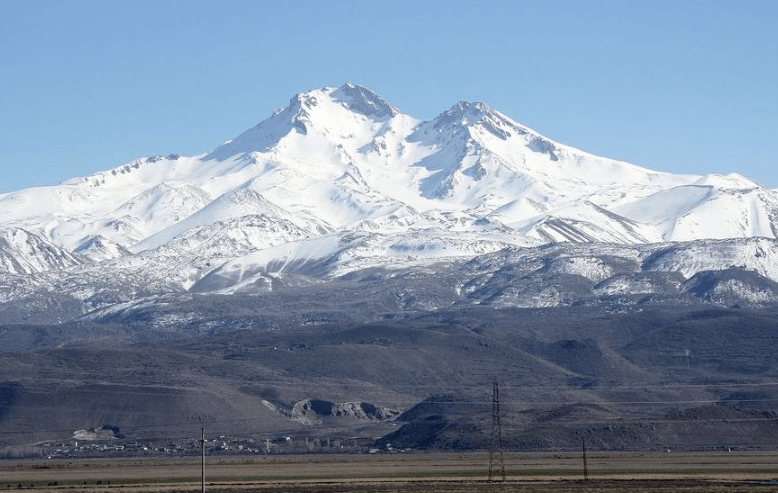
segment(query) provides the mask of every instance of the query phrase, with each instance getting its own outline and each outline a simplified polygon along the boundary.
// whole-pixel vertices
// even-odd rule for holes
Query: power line
[[[741,382],[692,384],[667,382],[652,384],[638,384],[598,385],[594,388],[599,391],[640,390],[658,389],[667,390],[721,388],[766,387],[778,387],[778,381],[768,382]],[[93,393],[102,395],[108,392],[113,394],[144,395],[162,395],[165,391],[172,392],[191,392],[194,387],[160,386],[147,386],[148,390],[135,389],[131,390],[118,390],[117,387],[130,387],[130,385],[112,383],[105,385],[107,389],[94,389],[75,387],[69,387],[81,393]],[[459,385],[455,384],[431,384],[427,385],[413,384],[397,384],[391,383],[389,391],[393,392],[397,389],[438,389],[444,392],[448,389],[464,389],[468,390],[479,388],[478,384]],[[582,389],[568,385],[528,384],[502,385],[502,390],[519,390],[523,391],[539,389],[556,392],[562,390],[574,391]],[[331,387],[340,389],[355,385],[362,385],[367,388],[373,387],[379,390],[384,390],[380,384],[359,382],[350,383],[342,381],[335,383],[313,381],[302,386],[321,388],[327,388]],[[264,385],[289,385],[293,380],[260,380],[256,383]],[[29,392],[36,395],[49,395],[49,392]],[[99,383],[86,383],[90,387],[103,385]],[[193,389],[207,389],[201,386]]]

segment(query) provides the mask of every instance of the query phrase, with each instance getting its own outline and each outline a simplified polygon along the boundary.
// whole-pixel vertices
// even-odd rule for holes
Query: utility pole
[[[491,439],[491,445],[489,457],[489,482],[493,481],[497,473],[496,469],[499,467],[502,480],[504,483],[506,479],[504,461],[502,447],[501,426],[500,419],[499,396],[499,390],[497,380],[493,384]],[[499,454],[499,466],[497,462]]]
[[[205,447],[204,428],[201,428],[201,434],[202,432],[201,440],[202,462],[201,461],[202,484],[202,493],[205,493]]]
[[[585,440],[582,436],[582,448],[583,468],[584,480],[588,482],[588,469],[586,451]]]

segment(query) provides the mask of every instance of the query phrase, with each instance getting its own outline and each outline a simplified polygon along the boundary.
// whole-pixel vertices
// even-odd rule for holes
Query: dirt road
[[[582,458],[576,454],[506,454],[504,458],[507,482],[488,482],[488,454],[324,455],[208,458],[206,462],[206,490],[225,492],[419,492],[436,492],[523,491],[588,492],[657,491],[714,492],[778,491],[778,466],[778,453],[664,454],[591,454],[587,457],[588,481],[583,478]],[[45,492],[195,492],[201,490],[201,463],[199,458],[170,459],[72,460],[0,461],[0,490],[32,489]]]

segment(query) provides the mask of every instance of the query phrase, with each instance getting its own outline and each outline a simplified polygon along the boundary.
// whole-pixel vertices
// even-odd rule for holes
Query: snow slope
[[[58,270],[114,269],[116,273],[168,272],[164,286],[226,292],[284,270],[331,277],[375,265],[398,267],[472,257],[510,247],[532,247],[547,243],[653,245],[667,242],[759,238],[775,239],[778,220],[778,193],[739,175],[690,176],[657,172],[627,163],[595,156],[544,137],[483,103],[459,102],[429,122],[416,120],[365,87],[348,83],[339,88],[321,88],[295,95],[286,107],[210,153],[189,157],[176,156],[143,158],[113,169],[50,186],[0,194],[0,274],[16,275]],[[692,260],[716,257],[712,249],[728,250],[727,243],[705,242],[681,261],[669,254],[652,259],[657,269],[681,269],[686,277],[708,266],[705,260]],[[738,261],[775,280],[778,276],[770,254],[765,261]]]

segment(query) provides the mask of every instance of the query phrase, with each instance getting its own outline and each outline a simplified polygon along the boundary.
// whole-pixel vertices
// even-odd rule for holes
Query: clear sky
[[[597,154],[664,171],[699,174],[738,172],[771,187],[778,187],[778,161],[774,149],[778,135],[778,0],[585,0],[501,1],[373,0],[285,1],[192,0],[72,1],[0,0],[0,192],[47,184],[116,167],[139,156],[174,153],[191,156],[209,150],[265,119],[300,91],[352,81],[367,86],[410,115],[429,120],[461,100],[482,101],[552,139]]]

